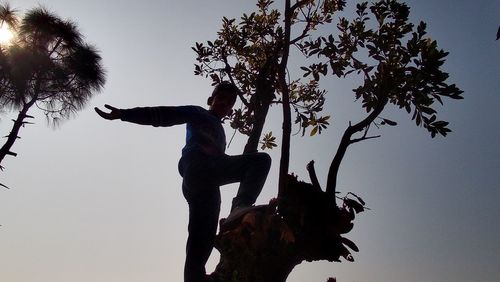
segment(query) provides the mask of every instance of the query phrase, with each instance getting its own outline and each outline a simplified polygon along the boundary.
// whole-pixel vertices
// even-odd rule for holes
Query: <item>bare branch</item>
[[[366,137],[367,130],[364,136],[359,140],[355,139],[351,141],[351,137],[356,133],[361,131],[369,126],[380,114],[384,109],[388,101],[387,97],[379,97],[379,101],[378,104],[368,116],[357,124],[353,125],[349,121],[349,126],[345,131],[342,138],[328,172],[326,191],[329,196],[335,201],[335,196],[337,177],[340,165],[349,145],[363,140],[376,138],[378,137]]]
[[[314,160],[312,160],[307,164],[306,168],[309,174],[310,179],[314,188],[320,191],[321,191],[321,187],[318,180],[315,170],[314,165]]]
[[[380,135],[376,135],[378,136],[374,136],[364,137],[366,136],[359,138],[350,140],[350,144],[352,144],[362,141],[372,139],[379,138],[382,136]]]
[[[227,57],[226,53],[225,55],[225,50],[223,50],[222,58],[224,62],[225,66],[225,70],[228,75],[231,82],[232,83],[235,85],[236,85],[231,72],[232,69],[228,62]],[[238,93],[238,96],[245,106],[249,108],[251,107],[249,101],[247,100],[246,99],[241,92],[240,90]]]
[[[290,41],[290,45],[294,45],[299,41],[303,39],[308,36],[308,32],[310,31],[310,21],[308,21],[302,32],[303,33],[292,40]]]

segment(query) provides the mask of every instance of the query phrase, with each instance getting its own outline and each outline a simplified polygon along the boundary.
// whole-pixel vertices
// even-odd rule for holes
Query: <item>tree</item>
[[[285,2],[289,9],[285,9],[285,22],[284,26],[280,24],[281,14],[278,10],[271,8],[272,1],[261,0],[257,4],[259,13],[244,14],[239,24],[233,19],[223,18],[223,26],[216,40],[207,42],[208,46],[198,43],[194,49],[198,56],[197,60],[201,64],[195,65],[195,74],[209,76],[216,83],[226,76],[240,87],[243,93],[240,97],[244,104],[243,108],[234,112],[231,125],[242,133],[249,136],[244,152],[256,151],[270,105],[274,103],[279,103],[283,105],[284,115],[284,135],[282,141],[282,158],[280,168],[280,195],[288,172],[289,145],[291,128],[290,115],[290,104],[293,106],[303,129],[314,123],[321,127],[327,124],[328,117],[317,117],[317,113],[322,110],[325,92],[318,89],[318,85],[313,82],[304,85],[299,80],[286,83],[288,55],[290,45],[294,45],[307,36],[308,32],[321,22],[329,22],[333,13],[343,8],[344,3],[318,3],[317,8],[321,7],[321,11],[311,12],[314,5],[312,1],[298,1],[294,7],[290,7],[290,1]],[[301,20],[305,25],[302,33],[295,38],[291,40],[291,30],[292,20],[299,20],[296,11],[306,6],[309,2],[309,18]],[[268,132],[262,142],[264,147],[274,147],[274,141],[272,134]],[[282,94],[281,99],[275,94]],[[294,95],[290,98],[290,90]]]
[[[355,214],[364,210],[364,200],[349,192],[339,207],[335,204],[337,178],[341,162],[350,145],[377,137],[367,135],[374,127],[398,125],[394,121],[380,116],[389,103],[410,113],[418,126],[424,126],[434,138],[438,134],[446,136],[449,131],[447,122],[438,120],[434,107],[435,101],[443,103],[442,98],[461,99],[462,91],[446,82],[448,74],[440,70],[447,53],[437,48],[437,42],[426,37],[426,24],[422,22],[416,28],[408,20],[409,6],[393,0],[384,0],[370,4],[358,3],[354,19],[340,18],[336,25],[338,31],[327,36],[312,36],[319,26],[333,26],[333,15],[345,7],[346,1],[286,1],[282,13],[268,0],[258,0],[257,5],[258,11],[243,15],[240,21],[225,18],[217,39],[206,44],[197,43],[193,49],[198,54],[195,74],[211,77],[215,84],[226,77],[241,87],[243,107],[231,116],[232,127],[249,136],[244,152],[256,151],[269,108],[274,103],[282,105],[284,121],[278,198],[262,209],[246,215],[238,225],[221,231],[218,237],[217,247],[221,253],[221,260],[213,276],[219,281],[284,281],[294,266],[304,260],[327,260],[336,261],[341,257],[353,260],[346,246],[357,252],[355,244],[340,235],[350,231]],[[314,171],[313,162],[308,165],[312,184],[303,183],[288,174],[292,107],[296,115],[295,121],[304,133],[310,127],[310,135],[315,135],[328,126],[329,115],[320,116],[327,91],[320,89],[320,78],[330,76],[340,78],[358,74],[364,83],[354,90],[355,97],[368,114],[358,122],[349,125],[345,131],[330,166],[326,190],[322,191]],[[303,78],[289,79],[288,62],[291,47],[295,47],[304,55],[307,64],[301,67]],[[261,141],[264,149],[276,146],[274,136],[268,132]]]
[[[56,125],[62,120],[70,117],[83,108],[92,95],[101,90],[105,82],[105,76],[100,57],[95,47],[84,42],[83,38],[75,23],[68,20],[62,20],[56,15],[43,8],[30,9],[20,20],[15,12],[7,5],[2,5],[0,9],[0,18],[1,24],[8,24],[17,34],[17,38],[11,43],[0,45],[0,109],[19,110],[18,115],[4,145],[0,149],[0,164],[7,155],[17,156],[11,149],[14,143],[19,137],[20,128],[29,123],[24,120],[32,118],[27,112],[34,106],[43,111],[50,123]]]
[[[438,120],[434,102],[443,103],[443,98],[462,99],[462,91],[453,84],[447,84],[448,75],[441,68],[448,53],[438,49],[436,41],[426,37],[426,24],[422,21],[416,28],[408,19],[410,10],[408,6],[395,0],[382,0],[369,4],[365,2],[356,5],[356,13],[350,20],[342,17],[335,23],[333,15],[345,8],[346,0],[286,0],[281,11],[271,0],[257,0],[257,12],[242,15],[240,20],[224,18],[216,40],[197,44],[193,49],[197,54],[195,74],[209,77],[216,83],[227,78],[241,87],[242,108],[234,112],[231,118],[231,126],[249,137],[244,152],[256,151],[270,105],[279,103],[283,110],[283,128],[278,197],[267,205],[244,216],[239,224],[219,231],[217,247],[221,254],[221,260],[212,276],[219,281],[284,281],[293,268],[302,261],[353,259],[348,248],[359,251],[355,244],[340,235],[351,231],[355,214],[365,210],[365,201],[350,192],[342,199],[342,205],[337,206],[336,182],[343,157],[352,144],[379,137],[368,135],[370,131],[381,126],[397,126],[396,122],[380,116],[390,104],[411,114],[417,126],[423,126],[434,137],[439,134],[445,137],[450,130],[446,121]],[[329,170],[326,189],[322,190],[316,177],[313,162],[307,165],[312,184],[302,183],[288,173],[292,119],[292,108],[296,114],[295,122],[304,134],[310,128],[310,136],[319,134],[329,125],[329,115],[321,115],[327,92],[320,88],[320,78],[345,78],[356,74],[363,83],[353,90],[355,98],[367,112],[366,116],[348,126],[333,157]],[[296,48],[306,60],[300,69],[303,73],[302,77],[291,79],[295,71],[289,71],[288,60],[291,48]],[[260,142],[263,149],[275,147],[277,143],[271,133],[266,133]],[[338,28],[334,33],[315,36],[321,26]]]

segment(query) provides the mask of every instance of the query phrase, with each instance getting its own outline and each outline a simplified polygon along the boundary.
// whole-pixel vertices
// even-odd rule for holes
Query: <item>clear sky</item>
[[[196,104],[204,105],[211,88],[209,81],[193,75],[194,52],[190,48],[195,43],[215,38],[223,16],[231,18],[254,9],[254,1],[246,0],[176,1],[12,0],[10,5],[23,11],[41,4],[63,17],[75,20],[88,41],[96,45],[101,52],[108,78],[103,92],[91,100],[87,108],[55,130],[47,127],[43,115],[35,111],[36,124],[23,128],[13,149],[19,156],[6,158],[0,181],[13,189],[0,189],[0,282],[137,282],[182,281],[188,210],[180,189],[181,178],[177,172],[177,162],[184,139],[184,126],[157,128],[101,120],[92,109],[105,103],[120,107]],[[348,152],[339,175],[339,190],[355,192],[364,198],[372,210],[359,216],[349,237],[361,247],[355,262],[330,263],[326,262],[303,263],[292,272],[289,282],[324,281],[333,275],[343,282],[383,282],[420,281],[439,282],[500,281],[500,155],[497,150],[500,140],[499,111],[500,105],[500,41],[494,41],[499,23],[500,4],[493,0],[469,1],[459,0],[405,1],[412,7],[411,18],[416,24],[420,19],[428,22],[429,35],[450,52],[445,68],[450,74],[450,80],[464,90],[465,101],[446,101],[440,112],[442,118],[451,122],[452,133],[446,138],[431,138],[423,128],[416,128],[406,114],[391,110],[383,116],[399,121],[399,126],[381,130],[382,138],[354,145]],[[314,138],[293,138],[291,170],[306,180],[305,163],[315,159],[320,181],[325,184],[327,170],[342,132],[350,120],[359,120],[359,104],[354,103],[350,82],[331,81],[323,85],[330,91],[325,111],[332,113],[332,125],[326,133]],[[274,162],[268,182],[257,202],[264,203],[277,194],[278,149],[271,152]],[[223,187],[222,217],[227,214],[236,186]],[[5,112],[0,117],[0,135],[8,135],[14,113]],[[280,113],[274,108],[267,129],[277,133],[281,126]],[[244,138],[237,136],[228,150],[229,155],[242,152]],[[208,267],[211,271],[218,260],[218,253],[214,252]],[[232,132],[227,126],[226,131],[229,137]]]

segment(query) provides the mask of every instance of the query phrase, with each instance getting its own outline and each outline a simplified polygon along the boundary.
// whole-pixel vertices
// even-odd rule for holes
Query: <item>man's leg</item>
[[[217,184],[222,185],[237,182],[241,182],[236,196],[233,200],[231,210],[237,207],[244,207],[253,205],[260,193],[265,183],[271,164],[271,159],[267,153],[256,153],[232,156],[224,156],[218,159],[214,163],[214,177],[216,178]]]
[[[183,173],[184,178],[183,183],[183,193],[189,205],[189,220],[188,231],[189,233],[186,248],[186,258],[184,272],[184,282],[203,282],[206,278],[206,274],[205,265],[212,251],[216,234],[220,208],[220,188],[207,182],[205,178],[206,171],[200,170],[200,167],[190,166]]]
[[[216,232],[219,214],[220,200],[219,202],[213,201],[207,201],[203,203],[197,202],[198,203],[190,202],[189,205],[189,220],[188,231],[189,233],[186,248],[186,257],[184,273],[185,282],[204,282],[206,273],[205,265],[210,256],[213,248]]]

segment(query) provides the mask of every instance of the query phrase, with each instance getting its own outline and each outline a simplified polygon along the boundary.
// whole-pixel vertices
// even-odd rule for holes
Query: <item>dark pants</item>
[[[271,163],[269,155],[265,153],[255,153],[233,156],[226,155],[215,157],[199,155],[181,158],[178,169],[183,177],[182,191],[189,205],[189,214],[188,237],[186,249],[186,257],[184,275],[184,282],[204,282],[206,273],[205,265],[212,251],[216,234],[220,208],[221,199],[219,187],[226,184],[240,182],[238,192],[232,203],[232,209],[238,206],[249,206],[254,204],[264,185]]]

